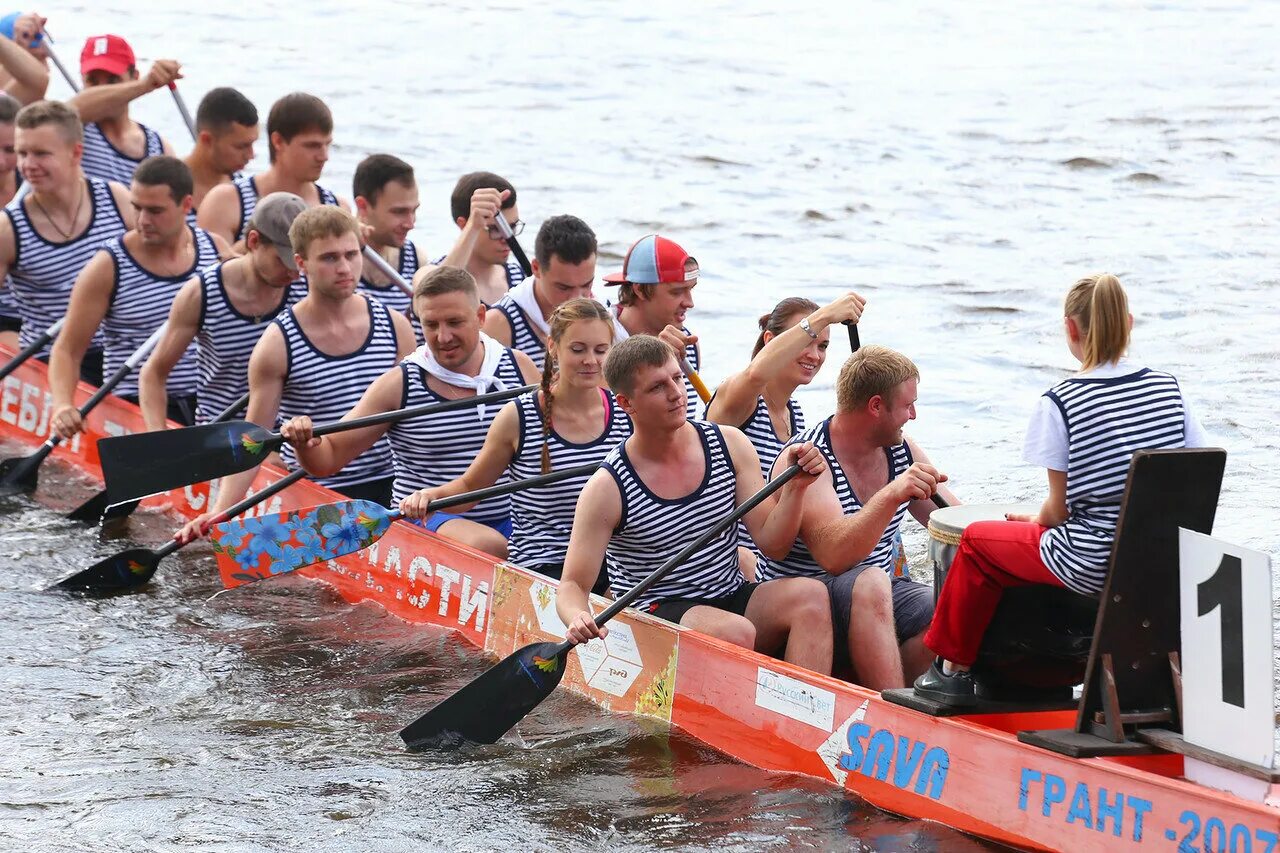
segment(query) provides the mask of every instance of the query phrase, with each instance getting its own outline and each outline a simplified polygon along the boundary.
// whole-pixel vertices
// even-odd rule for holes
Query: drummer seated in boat
[[[806,492],[797,542],[782,560],[767,556],[761,578],[805,577],[821,579],[829,591],[838,662],[850,664],[857,682],[876,690],[900,688],[926,668],[931,658],[920,638],[932,617],[933,588],[893,574],[895,538],[908,510],[923,525],[935,507],[930,498],[938,492],[950,503],[959,503],[942,484],[947,478],[933,466],[924,451],[902,432],[906,423],[914,419],[919,371],[909,358],[884,346],[867,346],[848,358],[837,379],[837,413],[793,437],[791,443],[812,443],[822,452],[827,469]],[[786,465],[776,462],[772,474],[777,475]]]
[[[689,542],[727,516],[765,486],[756,452],[740,429],[687,419],[685,381],[672,346],[657,338],[643,334],[631,336],[611,350],[604,364],[605,379],[634,425],[633,435],[611,450],[578,498],[556,606],[570,639],[582,643],[608,634],[594,622],[587,595],[605,562],[615,597],[631,589]],[[785,660],[823,674],[830,673],[832,640],[829,609],[824,588],[812,579],[796,578],[760,583],[746,582],[739,567],[736,528],[732,526],[658,580],[635,603],[639,609],[737,645],[771,654],[781,650]],[[783,556],[795,538],[804,492],[823,469],[822,457],[810,444],[794,444],[780,458],[783,468],[797,462],[803,471],[743,518],[748,530],[765,555]]]
[[[1168,373],[1152,370],[1126,358],[1132,322],[1126,295],[1117,277],[1106,273],[1081,278],[1067,293],[1064,309],[1067,346],[1082,368],[1042,395],[1026,433],[1024,459],[1047,469],[1049,495],[1037,515],[1008,515],[1005,520],[973,522],[964,529],[924,643],[939,657],[915,682],[915,694],[946,705],[963,707],[977,704],[977,691],[970,671],[1006,588],[1036,584],[1061,587],[1086,595],[1099,595],[1105,583],[1132,456],[1138,450],[1207,446],[1208,438],[1188,408],[1176,379]]]

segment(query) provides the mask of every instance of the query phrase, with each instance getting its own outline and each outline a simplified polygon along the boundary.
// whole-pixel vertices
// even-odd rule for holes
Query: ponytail
[[[765,332],[775,337],[785,331],[791,325],[790,321],[797,315],[802,313],[806,315],[814,311],[818,310],[819,306],[811,300],[800,297],[789,297],[782,300],[768,313],[761,316],[758,322],[760,332],[752,352],[753,359],[765,345]]]
[[[1109,272],[1081,278],[1067,293],[1063,314],[1076,320],[1081,336],[1082,366],[1086,371],[1103,364],[1114,362],[1123,356],[1129,345],[1130,329],[1127,296],[1117,277]]]
[[[552,413],[554,396],[551,388],[554,369],[549,339],[540,385],[544,403],[541,456],[541,474],[550,473],[551,467],[549,445],[549,437],[552,425]]]

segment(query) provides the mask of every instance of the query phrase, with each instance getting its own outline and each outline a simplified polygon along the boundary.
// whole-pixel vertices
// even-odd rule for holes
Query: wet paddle
[[[32,342],[17,353],[10,361],[0,368],[0,380],[2,380],[46,346],[52,340],[56,337],[65,322],[65,317],[51,325]]]
[[[129,516],[140,502],[136,499],[114,504],[110,504],[107,488],[98,492],[67,515],[67,519],[94,524],[113,520]],[[249,396],[246,392],[209,423],[220,423],[229,420],[243,409],[247,404]]]
[[[108,493],[112,502],[130,500],[247,470],[261,464],[270,453],[284,444],[282,435],[246,421],[236,420],[181,429],[104,438],[98,442],[98,452]],[[480,404],[506,400],[535,389],[535,384],[485,394],[395,410],[355,419],[318,425],[312,430],[316,437],[365,427],[395,422],[427,414],[468,408]]]
[[[400,734],[410,750],[417,750],[462,739],[480,743],[494,743],[552,693],[564,674],[567,655],[576,643],[566,640],[560,643],[546,642],[527,645],[505,658],[402,730]],[[629,591],[616,600],[596,618],[596,625],[604,625],[705,544],[720,535],[800,472],[800,466],[793,464],[735,510],[687,545]]]
[[[499,210],[494,220],[499,231],[515,256],[520,267],[526,277],[532,276],[532,268],[529,260],[516,238],[509,224]]]
[[[209,535],[216,552],[236,562],[235,570],[220,564],[224,586],[233,588],[362,550],[378,540],[401,513],[370,501],[348,500],[278,514],[221,523],[212,527]],[[591,463],[521,480],[492,486],[433,501],[429,505],[431,510],[442,510],[593,473],[599,465]]]
[[[157,549],[134,548],[119,552],[55,584],[55,588],[102,593],[113,592],[145,585],[154,574],[161,559],[189,544],[172,539]],[[211,519],[211,523],[218,523],[233,517],[262,502],[306,476],[305,470],[298,469],[264,489],[248,497]]]
[[[38,483],[38,469],[42,463],[62,441],[62,437],[54,433],[35,452],[25,457],[11,458],[0,461],[0,494],[12,494],[19,491],[33,491]],[[82,419],[108,396],[147,356],[157,343],[167,327],[167,322],[162,325],[140,346],[128,358],[94,393],[78,410]]]
[[[175,82],[170,82],[168,85],[178,110],[182,117],[185,124],[191,135],[193,140],[197,140],[198,136],[195,123],[190,113],[184,100],[178,90]]]

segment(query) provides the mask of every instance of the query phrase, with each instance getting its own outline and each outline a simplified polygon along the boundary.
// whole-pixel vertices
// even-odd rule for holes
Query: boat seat
[[[1021,741],[1074,757],[1148,753],[1155,747],[1135,737],[1139,727],[1181,729],[1179,527],[1211,535],[1227,456],[1224,450],[1213,448],[1137,452],[1131,463],[1108,572],[1100,603],[1074,729],[1026,731],[1017,734]]]

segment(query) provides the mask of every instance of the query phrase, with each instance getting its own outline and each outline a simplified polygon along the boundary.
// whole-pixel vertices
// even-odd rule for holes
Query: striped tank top
[[[578,497],[589,478],[587,474],[542,487],[517,492],[510,497],[513,532],[509,542],[510,560],[525,567],[564,563]],[[606,455],[632,434],[631,420],[616,403],[612,395],[605,391],[605,418],[601,434],[589,442],[575,443],[562,438],[553,428],[546,437],[552,471],[603,461]],[[508,470],[511,479],[518,481],[541,475],[544,422],[543,408],[539,403],[539,391],[520,396],[515,402],[519,418],[519,441]]]
[[[176,276],[158,276],[144,269],[126,248],[122,237],[112,239],[103,247],[111,256],[114,268],[114,284],[108,308],[102,322],[104,375],[111,376],[158,327],[168,319],[170,307],[179,289],[199,271],[218,263],[219,257],[212,240],[203,229],[191,228],[196,257],[190,270]],[[169,397],[195,395],[199,380],[195,341],[174,367],[166,383]],[[118,396],[136,396],[139,392],[137,371],[129,373],[114,391]]]
[[[223,263],[201,270],[199,276],[201,291],[201,313],[196,336],[198,370],[200,378],[197,407],[197,424],[211,422],[248,390],[248,363],[253,349],[270,322],[286,308],[306,295],[306,284],[294,283],[280,290],[278,306],[261,316],[256,317],[243,314],[233,305],[227,292],[223,276]]]
[[[756,406],[749,418],[739,427],[757,451],[764,479],[768,481],[773,464],[789,440],[780,439],[777,435],[766,404],[764,396],[760,395],[757,399]],[[803,412],[795,398],[788,398],[787,409],[790,426],[789,436],[793,438],[805,430],[805,421]],[[757,550],[744,524],[739,523],[739,544],[753,550]]]
[[[197,226],[197,209],[193,206],[186,216],[186,220],[189,225],[193,226]],[[241,172],[235,172],[230,177],[231,182],[241,180],[243,176]]]
[[[490,404],[476,407],[420,416],[392,424],[387,433],[394,459],[395,477],[393,492],[395,504],[416,490],[442,485],[463,475],[482,448],[489,428],[502,406]],[[428,387],[426,372],[418,365],[406,360],[400,363],[403,379],[402,408],[446,401]],[[498,496],[481,502],[460,517],[496,527],[506,521],[510,514],[510,497]],[[525,384],[512,350],[506,349],[494,374],[504,388],[517,388]],[[504,483],[508,481],[505,475],[497,482]]]
[[[506,319],[511,331],[512,348],[522,351],[531,358],[540,371],[543,368],[546,354],[546,346],[540,338],[523,310],[509,295],[505,295],[492,306],[493,310],[501,312]]]
[[[1170,374],[1144,368],[1132,374],[1106,379],[1074,377],[1062,381],[1045,394],[1061,412],[1068,436],[1068,459],[1066,501],[1069,515],[1062,525],[1045,530],[1040,542],[1040,554],[1047,568],[1070,589],[1086,594],[1098,594],[1104,584],[1131,458],[1137,450],[1185,447],[1184,406],[1177,380]]]
[[[110,142],[97,123],[86,123],[83,128],[83,150],[81,166],[87,176],[118,182],[127,187],[131,184],[134,173],[144,158],[163,154],[163,144],[159,133],[139,123],[138,127],[143,131],[145,139],[145,151],[141,158],[135,159],[123,153]]]
[[[367,297],[362,297],[368,312],[369,331],[363,343],[354,352],[338,355],[323,354],[306,336],[291,306],[273,321],[283,333],[286,346],[286,368],[276,428],[292,417],[306,415],[318,424],[338,421],[356,405],[370,385],[379,377],[396,366],[399,355],[395,331],[390,314],[384,307]],[[392,471],[391,453],[386,437],[380,437],[371,447],[347,464],[337,475],[313,478],[317,484],[340,491],[345,487],[386,478]],[[286,444],[280,449],[281,457],[291,469],[298,467],[293,445]]]
[[[243,239],[247,224],[255,209],[260,197],[254,176],[249,176],[234,180],[233,185],[236,189],[240,203],[240,220],[236,235],[236,240]],[[338,200],[335,194],[316,183],[316,189],[322,205],[338,205]]]
[[[794,436],[787,444],[810,441],[821,451],[832,474],[835,490],[845,516],[851,515],[862,509],[862,500],[855,494],[831,445],[830,417]],[[764,580],[789,576],[824,576],[828,573],[821,567],[805,545],[801,537],[797,537],[788,556],[782,560],[765,560],[761,566],[760,577]],[[867,568],[879,568],[891,574],[894,566],[895,544],[901,523],[910,505],[909,500],[898,507],[870,554],[856,566]],[[905,442],[884,450],[888,466],[888,484],[913,464],[912,453]]]
[[[126,227],[107,182],[96,178],[87,178],[92,209],[89,225],[82,234],[68,241],[55,243],[37,233],[30,220],[22,199],[14,199],[5,209],[15,233],[15,259],[10,268],[10,279],[22,322],[20,345],[26,347],[51,325],[64,317],[75,280],[81,270],[103,246],[106,241],[124,233]],[[101,332],[96,332],[89,349],[101,348]],[[38,355],[48,354],[46,346]]]
[[[625,443],[616,446],[602,463],[618,485],[623,513],[606,550],[606,563],[614,596],[627,592],[689,542],[736,509],[736,473],[719,425],[703,421],[690,421],[700,441],[704,455],[704,478],[691,494],[674,500],[657,497],[641,480],[627,454]],[[643,609],[654,603],[674,599],[715,599],[732,595],[745,581],[739,568],[736,531],[731,526],[642,595],[634,606]]]
[[[684,379],[687,402],[686,409],[687,417],[692,420],[699,417],[699,408],[701,401],[687,375]],[[686,344],[685,349],[685,357],[694,372],[701,372],[700,354],[695,344]],[[687,335],[693,334],[686,327],[682,327],[682,331]],[[705,415],[705,408],[702,414]]]

